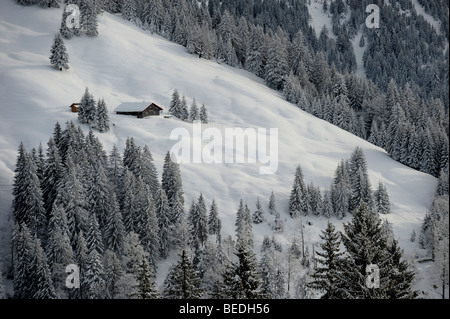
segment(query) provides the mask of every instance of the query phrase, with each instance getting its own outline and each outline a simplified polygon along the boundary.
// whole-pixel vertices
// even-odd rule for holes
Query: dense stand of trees
[[[360,249],[353,246],[362,235],[366,244],[372,244],[372,238],[357,233],[366,228],[370,234],[380,233],[381,238],[373,238],[373,244],[380,245],[380,263],[388,257],[390,264],[382,267],[398,267],[399,273],[384,284],[383,291],[374,295],[346,285],[347,281],[339,277],[339,293],[325,291],[325,297],[357,298],[364,297],[390,298],[415,297],[410,286],[413,274],[402,258],[402,253],[384,230],[379,214],[388,213],[389,201],[386,190],[382,183],[374,193],[368,180],[365,158],[360,148],[356,148],[349,160],[340,162],[330,190],[322,191],[312,183],[305,185],[300,165],[296,171],[289,205],[291,218],[300,223],[301,243],[295,239],[286,253],[274,235],[284,231],[283,218],[287,213],[278,211],[273,191],[267,202],[267,212],[263,201],[258,198],[255,203],[256,209],[253,213],[247,203],[241,199],[236,212],[235,235],[222,238],[220,212],[214,199],[209,205],[201,192],[186,211],[180,165],[173,161],[168,151],[165,157],[160,179],[149,148],[136,145],[134,138],[128,138],[121,154],[115,145],[108,154],[92,130],[86,134],[71,122],[67,122],[64,129],[57,122],[45,152],[42,146],[28,152],[22,143],[19,145],[13,186],[12,275],[15,298],[218,298],[314,298],[320,296],[324,289],[334,289],[335,272],[343,273],[350,278],[364,278],[364,263],[354,267],[350,263],[360,263]],[[326,252],[335,254],[339,261],[339,270],[318,267],[315,250],[305,243],[301,217],[308,215],[339,219],[348,214],[353,214],[353,221],[346,226],[343,239],[347,252],[344,259],[343,253],[322,247]],[[172,265],[161,288],[155,282],[159,262],[168,258],[172,253],[178,253],[178,261]],[[255,251],[254,225],[269,222],[274,236],[264,238],[259,256]],[[80,269],[80,289],[69,289],[65,284],[66,273],[65,266],[75,263]],[[316,255],[325,258],[330,257],[319,251]],[[330,238],[338,239],[328,228]],[[334,265],[335,261],[326,261],[324,265]],[[394,283],[400,281],[404,284],[396,288]],[[443,179],[441,189],[448,188]],[[336,249],[340,249],[337,244],[329,244]]]

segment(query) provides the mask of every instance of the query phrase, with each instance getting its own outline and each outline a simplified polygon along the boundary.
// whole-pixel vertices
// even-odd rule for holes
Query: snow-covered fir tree
[[[80,101],[80,104],[78,110],[78,120],[82,123],[93,124],[95,120],[96,108],[96,104],[93,95],[90,93],[88,88],[86,87],[85,91]]]
[[[381,214],[388,214],[391,212],[389,195],[386,188],[385,184],[380,181],[377,189],[374,193],[373,198],[374,196],[374,207],[377,212]]]
[[[49,58],[50,60],[50,65],[57,70],[61,71],[64,69],[69,69],[68,60],[69,60],[69,56],[63,40],[60,33],[59,33],[55,35],[52,46],[50,50],[51,54]]]
[[[154,275],[148,262],[145,258],[141,260],[139,272],[136,277],[138,283],[137,287],[137,297],[140,299],[159,299],[159,292],[153,279]]]
[[[296,169],[294,181],[291,192],[289,203],[289,213],[292,218],[294,218],[307,215],[308,211],[307,204],[307,189],[303,179],[303,174],[301,168],[299,164]]]
[[[365,203],[370,209],[373,204],[373,200],[371,186],[367,170],[368,170],[366,161],[365,156],[361,148],[357,147],[352,154],[349,163],[349,168],[350,186],[352,193],[350,200],[349,210],[352,211],[357,208],[360,204]]]
[[[206,124],[209,122],[209,119],[207,110],[205,104],[202,104],[202,106],[200,108],[199,121],[200,119],[201,123]]]
[[[256,203],[256,210],[252,215],[252,219],[253,223],[258,224],[259,224],[265,221],[264,212],[258,196]]]
[[[197,103],[196,103],[195,99],[194,99],[191,106],[189,114],[189,121],[192,122],[199,121],[200,119],[200,115]]]
[[[95,120],[95,126],[99,131],[100,133],[104,133],[109,131],[110,129],[110,121],[108,113],[108,111],[106,103],[103,99],[99,99],[97,103],[97,106]]]
[[[203,296],[203,292],[200,286],[201,281],[196,271],[195,270],[191,260],[184,249],[179,255],[179,260],[170,269],[164,282],[164,288],[162,294],[166,299],[199,299]]]
[[[314,289],[319,290],[322,294],[321,299],[338,299],[342,298],[342,284],[340,281],[341,272],[340,264],[344,254],[340,248],[341,242],[339,234],[332,223],[328,222],[327,227],[320,236],[322,242],[320,245],[322,251],[316,251],[318,264],[321,264],[315,270],[313,276],[312,274],[313,279],[309,286]]]
[[[350,182],[348,173],[347,166],[344,160],[341,160],[338,165],[336,169],[334,178],[333,183],[331,189],[331,199],[334,212],[339,219],[341,219],[347,215],[349,211],[349,202],[351,197],[351,193]]]
[[[344,285],[343,290],[343,298],[387,298],[395,296],[394,298],[414,298],[417,294],[412,288],[412,283],[414,276],[409,267],[401,257],[402,253],[396,247],[396,241],[389,243],[387,237],[382,229],[382,222],[377,213],[362,203],[355,212],[352,220],[344,225],[345,234],[341,235],[344,246],[349,257],[342,263],[343,281]],[[371,265],[378,265],[380,284],[379,289],[370,288],[366,283],[366,268]],[[392,270],[394,268],[398,271],[393,275]],[[398,285],[399,280],[404,282],[402,285]]]
[[[213,199],[210,209],[208,217],[208,233],[211,235],[216,235],[217,239],[217,242],[221,243],[221,225],[222,223],[220,218],[216,201]]]

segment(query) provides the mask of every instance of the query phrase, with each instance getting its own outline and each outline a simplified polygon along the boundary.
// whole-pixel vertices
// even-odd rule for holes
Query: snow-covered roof
[[[117,107],[115,111],[124,112],[139,112],[144,110],[149,106],[153,104],[157,105],[156,103],[152,102],[147,102],[143,101],[145,102],[125,102],[121,104]]]

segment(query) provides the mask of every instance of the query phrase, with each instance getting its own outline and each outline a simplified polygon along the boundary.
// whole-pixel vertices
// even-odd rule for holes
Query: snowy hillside
[[[235,216],[241,197],[254,212],[256,199],[260,197],[266,211],[270,193],[274,192],[279,210],[285,223],[285,231],[276,238],[284,244],[291,242],[293,236],[299,234],[298,225],[288,215],[288,201],[297,165],[301,165],[306,183],[326,188],[331,184],[337,164],[342,159],[348,159],[357,145],[365,152],[373,189],[381,180],[387,187],[392,205],[392,214],[385,217],[394,225],[394,233],[409,260],[418,248],[409,240],[413,229],[418,233],[425,214],[431,203],[436,184],[435,178],[402,165],[390,158],[385,151],[326,122],[318,119],[285,101],[279,93],[266,87],[263,81],[248,72],[201,59],[186,53],[186,49],[143,30],[117,16],[105,12],[99,18],[99,35],[93,39],[84,35],[65,41],[69,57],[69,70],[61,72],[52,69],[49,63],[50,48],[55,34],[60,26],[62,9],[46,9],[19,6],[12,0],[0,1],[0,196],[1,248],[0,265],[9,258],[6,227],[12,201],[11,190],[18,145],[23,142],[28,151],[42,143],[44,150],[56,122],[74,121],[78,125],[76,114],[70,112],[69,105],[79,101],[87,86],[96,99],[105,98],[113,125],[110,132],[98,135],[108,153],[115,144],[122,152],[127,137],[133,137],[138,145],[149,145],[161,177],[164,155],[177,142],[170,139],[171,132],[177,128],[185,128],[192,133],[192,125],[173,118],[149,117],[145,119],[116,115],[113,110],[123,102],[155,101],[167,111],[173,90],[177,88],[181,95],[185,95],[189,106],[194,98],[200,106],[204,103],[212,120],[202,128],[217,128],[222,132],[227,128],[278,128],[278,169],[274,175],[259,175],[259,168],[266,164],[181,164],[186,207],[202,193],[208,206],[216,199],[223,224],[223,237],[235,234]],[[327,220],[321,217],[306,217],[313,224],[306,229],[309,243],[319,242],[319,232],[325,228]],[[255,251],[258,251],[264,235],[273,234],[268,224],[264,223],[253,227],[256,244]],[[427,289],[428,270],[419,267],[417,289]],[[159,284],[172,259],[159,268]],[[339,230],[348,217],[343,220],[333,220]],[[87,133],[88,127],[82,126]]]

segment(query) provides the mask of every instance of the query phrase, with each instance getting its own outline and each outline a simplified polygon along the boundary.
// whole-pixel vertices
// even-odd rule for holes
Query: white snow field
[[[284,221],[285,231],[276,235],[277,240],[286,245],[299,235],[299,222],[291,219],[288,213],[288,201],[297,165],[301,165],[306,183],[312,182],[323,189],[331,184],[338,161],[349,158],[356,146],[361,147],[366,155],[373,190],[380,180],[386,184],[392,204],[392,214],[385,216],[393,225],[395,235],[410,262],[419,250],[417,244],[409,241],[413,229],[419,234],[422,221],[431,203],[437,180],[433,177],[409,168],[391,159],[385,151],[353,135],[308,114],[283,99],[280,93],[267,88],[262,80],[245,71],[201,59],[187,53],[184,48],[141,29],[117,16],[105,12],[99,18],[99,37],[90,38],[84,35],[65,41],[69,56],[70,69],[62,72],[52,69],[49,62],[50,48],[55,34],[59,29],[63,7],[56,9],[44,9],[17,5],[14,0],[0,1],[0,197],[1,247],[0,267],[10,259],[7,226],[12,197],[11,193],[17,149],[22,140],[28,151],[42,143],[44,150],[57,120],[64,128],[66,120],[78,123],[76,114],[70,112],[69,105],[79,101],[87,86],[96,99],[104,98],[109,108],[111,121],[114,125],[109,133],[97,134],[108,153],[115,143],[122,152],[127,138],[133,136],[138,145],[149,145],[160,175],[164,156],[177,142],[169,138],[175,128],[184,128],[192,133],[192,125],[173,118],[151,117],[143,119],[115,114],[114,109],[123,102],[155,101],[167,111],[173,90],[178,89],[181,95],[185,94],[189,107],[194,97],[199,105],[205,103],[211,120],[209,124],[203,124],[202,129],[217,128],[223,133],[226,128],[278,128],[278,168],[275,174],[259,175],[259,168],[267,164],[204,164],[180,164],[187,212],[191,202],[203,193],[209,210],[212,200],[216,199],[222,221],[222,237],[235,234],[235,215],[241,198],[247,202],[253,213],[258,195],[265,209],[268,222],[253,227],[255,235],[255,251],[259,252],[264,235],[273,235],[268,223],[275,217],[268,214],[267,205],[271,191],[275,194],[277,207]],[[303,217],[306,240],[309,245],[319,242],[319,235],[326,225],[326,217]],[[433,275],[429,264],[417,264],[417,280],[414,288],[426,291],[428,297],[435,297],[429,281]],[[162,283],[167,268],[175,255],[158,266],[158,282]],[[349,222],[351,215],[342,220],[332,219],[338,229],[342,229],[342,222]],[[82,125],[86,133],[89,127]]]

